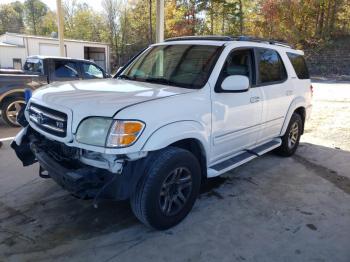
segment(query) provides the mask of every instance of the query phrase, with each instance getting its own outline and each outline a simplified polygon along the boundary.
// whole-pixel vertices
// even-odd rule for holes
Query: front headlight
[[[76,136],[76,140],[79,142],[86,144],[98,146],[105,146],[106,138],[108,134],[108,132],[113,121],[114,120],[109,118],[95,117],[91,117],[81,121],[83,122],[79,125],[78,130]]]
[[[141,134],[145,126],[144,122],[133,120],[114,120],[109,118],[97,117],[91,117],[82,121],[78,128],[76,136],[76,140],[81,143],[93,145],[97,146],[116,147],[124,147],[129,146],[136,142],[136,141]]]
[[[124,147],[129,146],[136,142],[136,141],[141,134],[145,126],[144,122],[132,120],[116,120],[113,124],[110,131],[106,146],[109,147]]]

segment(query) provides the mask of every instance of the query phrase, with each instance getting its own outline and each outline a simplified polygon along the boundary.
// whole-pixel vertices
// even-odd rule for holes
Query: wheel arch
[[[305,98],[301,97],[298,97],[294,99],[289,108],[284,121],[280,134],[282,136],[284,135],[286,131],[291,118],[293,114],[293,113],[297,113],[301,116],[303,121],[302,134],[304,133],[304,125],[306,117],[306,103]]]
[[[166,147],[171,146],[178,147],[190,151],[198,160],[200,164],[202,172],[203,177],[206,177],[207,167],[207,157],[209,153],[209,134],[205,130],[204,126],[198,122],[194,121],[179,121],[163,126],[155,131],[147,140],[142,148],[143,151],[152,151],[159,150]]]
[[[14,90],[10,90],[0,95],[0,107],[4,101],[10,98],[17,97],[23,97],[24,99],[24,89],[12,89]]]

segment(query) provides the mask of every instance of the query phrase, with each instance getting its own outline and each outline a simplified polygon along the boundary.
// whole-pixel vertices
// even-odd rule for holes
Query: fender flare
[[[300,96],[295,98],[290,105],[285,118],[280,134],[280,136],[282,136],[284,135],[286,131],[292,115],[296,109],[302,107],[306,109],[306,102],[305,98]]]
[[[153,151],[161,149],[181,140],[188,139],[196,139],[201,145],[205,152],[204,152],[208,157],[209,151],[210,139],[210,135],[207,135],[207,132],[202,124],[196,121],[192,120],[184,120],[170,123],[162,126],[154,131],[148,138],[142,147],[141,151]]]
[[[23,94],[24,97],[24,95],[25,89],[11,89],[0,95],[0,104],[2,103],[5,98],[14,94]]]

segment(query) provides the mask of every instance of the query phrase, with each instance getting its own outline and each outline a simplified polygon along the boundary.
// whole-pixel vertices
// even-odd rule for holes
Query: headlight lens
[[[138,138],[141,134],[145,126],[146,125],[142,122],[138,121],[120,120],[116,120],[113,124],[111,128],[107,142],[107,147],[124,147],[132,145]]]
[[[98,146],[105,146],[106,138],[108,134],[108,132],[113,120],[109,118],[96,117],[92,117],[84,120],[83,121],[79,126],[76,137],[77,141],[81,142],[81,143],[93,145]]]

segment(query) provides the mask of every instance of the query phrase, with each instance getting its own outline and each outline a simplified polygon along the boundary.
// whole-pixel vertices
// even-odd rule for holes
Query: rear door
[[[235,49],[231,51],[227,57],[215,86],[215,90],[212,94],[212,155],[211,163],[213,163],[255,145],[260,128],[262,113],[262,103],[261,98],[262,96],[260,88],[255,86],[255,77],[254,54],[253,48],[246,48],[244,49]],[[250,87],[248,91],[242,92],[225,91],[221,89],[221,83],[229,75],[240,75],[247,76],[250,80]]]
[[[256,143],[261,143],[263,142],[279,136],[284,120],[286,114],[293,98],[293,87],[288,79],[287,72],[281,56],[277,50],[265,48],[256,48],[255,53],[257,69],[257,85],[260,87],[263,99],[263,110],[261,129]]]

